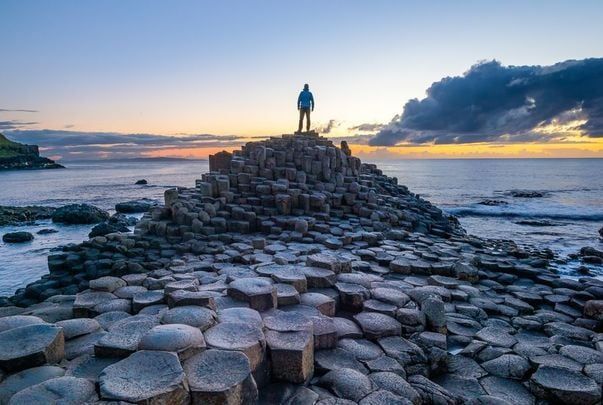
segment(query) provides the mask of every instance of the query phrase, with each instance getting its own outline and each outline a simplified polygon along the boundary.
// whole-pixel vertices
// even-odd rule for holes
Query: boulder
[[[109,219],[110,216],[108,212],[91,205],[85,204],[70,204],[56,209],[52,216],[52,221],[57,223],[74,224],[92,224],[101,222]]]
[[[2,238],[3,242],[8,243],[22,243],[31,241],[35,238],[34,237],[31,233],[24,231],[19,231],[15,232],[11,232],[4,234]]]
[[[115,205],[115,210],[119,213],[143,213],[149,211],[153,207],[159,205],[158,201],[150,199],[142,198],[144,199],[133,200],[119,203]]]

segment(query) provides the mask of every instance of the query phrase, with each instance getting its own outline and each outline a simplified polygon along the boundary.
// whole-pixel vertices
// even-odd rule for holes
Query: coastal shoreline
[[[353,402],[426,403],[567,401],[570,397],[588,405],[600,402],[603,373],[603,281],[586,276],[577,280],[562,278],[549,269],[549,253],[522,249],[510,241],[490,241],[467,235],[457,221],[381,172],[375,165],[362,164],[342,142],[341,148],[312,132],[249,143],[233,154],[218,154],[195,187],[166,190],[164,205],[151,208],[137,224],[134,234],[114,233],[95,237],[48,257],[50,274],[16,294],[0,312],[0,344],[17,337],[42,356],[30,357],[0,347],[0,366],[8,373],[21,373],[49,363],[70,377],[58,377],[86,400],[120,400],[134,402],[170,399],[173,403],[223,399],[237,403],[303,401],[314,403]],[[170,381],[158,378],[158,364],[170,365]],[[236,377],[223,379],[228,366],[235,370]],[[130,376],[124,385],[117,382],[125,369]],[[24,389],[12,398],[27,397]]]

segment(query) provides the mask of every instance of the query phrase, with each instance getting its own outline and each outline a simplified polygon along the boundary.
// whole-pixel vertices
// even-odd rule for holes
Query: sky
[[[296,98],[304,83],[308,82],[317,102],[312,125],[329,137],[348,139],[355,152],[368,158],[483,157],[603,157],[603,84],[598,73],[603,65],[603,2],[597,1],[314,1],[172,1],[66,1],[0,0],[0,130],[13,140],[39,144],[43,152],[55,158],[153,156],[204,157],[222,148],[232,148],[254,137],[291,133],[297,126]]]

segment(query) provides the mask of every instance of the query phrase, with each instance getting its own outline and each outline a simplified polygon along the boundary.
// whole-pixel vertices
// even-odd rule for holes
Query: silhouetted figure
[[[309,90],[309,85],[305,84],[303,89],[300,93],[298,97],[297,104],[298,109],[300,113],[299,122],[298,132],[302,131],[303,122],[304,114],[306,117],[306,131],[309,131],[311,123],[310,116],[310,112],[314,110],[315,102],[312,94]]]

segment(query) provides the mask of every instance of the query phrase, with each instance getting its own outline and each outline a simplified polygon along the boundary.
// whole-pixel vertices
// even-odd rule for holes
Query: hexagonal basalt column
[[[192,404],[222,404],[235,405],[253,403],[257,402],[258,394],[257,387],[252,375],[249,361],[243,353],[224,350],[208,350],[190,358],[183,364],[188,380],[191,393]]]
[[[275,287],[269,279],[261,278],[257,278],[245,278],[236,280],[230,283],[228,289],[228,295],[237,300],[248,302],[250,307],[259,311],[263,311],[277,307],[277,292]]]

